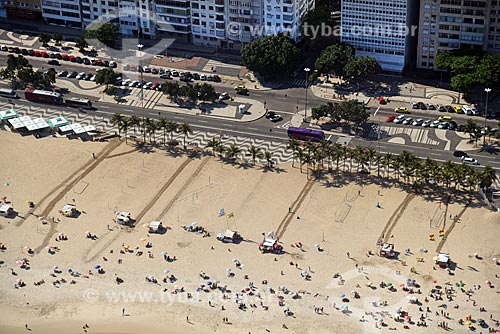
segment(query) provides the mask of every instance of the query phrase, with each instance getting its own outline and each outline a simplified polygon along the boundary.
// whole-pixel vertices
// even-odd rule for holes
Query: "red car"
[[[385,104],[387,103],[385,99],[383,97],[379,96],[377,99],[380,105],[381,104]]]
[[[35,50],[34,52],[34,56],[36,57],[40,57],[43,55],[39,52],[41,51]]]
[[[391,115],[393,114],[389,115],[386,119],[386,123],[387,122],[389,123],[394,121],[395,117],[395,115]]]
[[[49,55],[46,51],[42,51],[41,54],[42,57],[44,58],[48,58],[49,56]]]
[[[156,90],[160,85],[161,84],[157,82],[153,84],[150,88],[152,90]]]
[[[63,60],[68,61],[70,59],[68,55],[67,54],[63,54],[62,57]]]

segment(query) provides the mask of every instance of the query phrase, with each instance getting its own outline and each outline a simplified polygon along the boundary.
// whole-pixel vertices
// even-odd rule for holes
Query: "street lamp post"
[[[485,106],[484,119],[483,132],[484,130],[483,145],[485,145],[486,133],[486,121],[488,109],[488,104],[489,92],[491,92],[491,89],[489,88],[485,88],[484,90],[486,93],[486,101]]]
[[[308,74],[311,69],[307,67],[304,69],[306,75],[305,92],[305,107],[304,122],[307,122],[307,110],[308,106],[307,102],[308,86],[309,79]]]
[[[141,90],[141,94],[140,92],[141,97],[141,101],[142,119],[142,125],[143,129],[144,143],[146,142],[146,132],[144,120],[145,120],[145,115],[143,99],[143,77],[142,58],[142,48],[145,46],[142,44],[138,44],[137,46],[139,50],[140,54],[139,55],[139,67],[140,77],[141,85],[140,83]]]

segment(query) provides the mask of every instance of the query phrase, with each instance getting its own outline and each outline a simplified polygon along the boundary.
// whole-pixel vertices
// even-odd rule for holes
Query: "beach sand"
[[[405,325],[414,333],[442,332],[437,324],[443,320],[456,332],[469,331],[457,321],[469,314],[475,319],[482,318],[495,329],[495,320],[500,318],[499,267],[491,258],[500,258],[500,215],[483,208],[475,198],[466,209],[467,198],[453,198],[447,208],[438,196],[408,193],[393,179],[383,182],[355,174],[325,173],[317,180],[288,163],[269,170],[260,163],[230,164],[207,154],[189,158],[182,152],[148,147],[136,147],[134,142],[85,143],[58,138],[37,139],[0,131],[0,166],[2,186],[0,193],[11,201],[19,216],[14,218],[0,217],[0,241],[8,248],[0,253],[0,333],[27,332],[25,324],[35,333],[83,333],[85,323],[89,333],[197,333],[205,332],[240,333],[389,333],[402,331]],[[286,254],[260,254],[258,247],[265,233],[275,231]],[[386,259],[367,252],[378,253],[377,242],[382,239],[395,244],[399,259]],[[451,277],[444,269],[433,270],[437,249],[449,254],[454,264]],[[237,230],[245,239],[239,244],[222,243],[214,237],[227,229]],[[456,289],[452,302],[429,297],[429,290],[437,286]],[[132,229],[113,222],[116,211],[128,211],[136,222]],[[165,234],[149,234],[146,225],[153,220],[159,220],[169,228]],[[63,217],[57,210],[72,202],[82,213],[76,218]],[[422,294],[410,294],[401,289],[409,277],[417,281]],[[208,230],[210,237],[185,231],[182,227],[194,222]],[[410,313],[413,322],[395,322],[392,318],[399,307]],[[446,304],[450,319],[435,314],[440,304]],[[462,280],[465,290],[472,289],[471,300],[454,284]],[[380,281],[393,283],[396,293],[379,287]],[[416,327],[420,314],[425,314],[428,327]],[[29,269],[22,269],[15,261],[29,259]],[[162,277],[176,276],[176,282],[162,283]],[[209,289],[209,281],[227,289]],[[421,305],[408,303],[411,296],[417,297]],[[380,319],[384,319],[387,327],[375,328]],[[30,211],[26,200],[34,201],[37,206]],[[19,279],[26,283],[25,287],[14,289]],[[237,299],[246,305],[246,311],[238,309]],[[445,240],[438,235],[441,228],[448,233]],[[158,279],[157,284],[146,281],[147,275]],[[162,251],[177,260],[165,261]],[[86,231],[98,237],[95,241],[86,237]],[[67,236],[67,241],[55,241],[60,234]],[[106,271],[100,275],[95,268],[98,264]],[[49,254],[48,247],[59,247],[53,254]],[[42,279],[46,282],[38,286],[33,283]],[[437,237],[435,241],[428,240],[431,233]],[[132,252],[122,252],[125,244]],[[307,270],[308,280],[300,274]],[[62,273],[53,273],[56,265]],[[361,298],[352,298],[355,290]],[[217,216],[222,208],[225,216]],[[314,308],[323,308],[323,315]],[[202,271],[209,277],[200,278]],[[293,313],[284,315],[285,308]]]

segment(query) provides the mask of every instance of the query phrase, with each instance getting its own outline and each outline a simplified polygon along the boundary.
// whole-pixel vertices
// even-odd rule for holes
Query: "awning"
[[[12,118],[14,119],[9,119],[8,121],[14,129],[24,128],[24,124],[18,119],[20,118]]]
[[[13,109],[1,110],[0,111],[0,119],[4,120],[18,117],[18,113],[12,108]]]
[[[80,123],[73,123],[72,125],[71,123],[71,128],[75,134],[81,134],[86,132],[83,127]]]
[[[33,122],[37,125],[38,129],[48,128],[49,126],[49,125],[45,120],[41,118],[36,118],[38,119],[34,119]]]
[[[58,131],[62,133],[67,132],[73,131],[72,130],[70,125],[65,125],[60,127],[59,126]]]
[[[89,126],[85,126],[83,127],[86,132],[93,132],[97,130],[95,126],[93,125],[87,125]]]
[[[447,263],[449,260],[449,254],[441,253],[439,254],[438,255],[438,260],[437,260],[438,262]]]
[[[159,221],[151,221],[149,225],[149,228],[155,230],[156,230],[160,227],[158,226],[162,223]]]
[[[234,239],[235,232],[230,230],[226,230],[224,234],[224,237],[232,239],[233,237]]]
[[[48,120],[48,124],[53,128],[59,127],[70,124],[70,123],[65,117],[61,116],[59,117],[53,118]]]

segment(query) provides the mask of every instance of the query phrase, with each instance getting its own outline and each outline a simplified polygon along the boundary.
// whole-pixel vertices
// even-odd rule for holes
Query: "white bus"
[[[92,109],[92,104],[90,100],[88,99],[72,98],[70,98],[65,100],[66,105],[70,107],[73,107],[87,109]]]
[[[0,88],[0,96],[8,98],[15,98],[15,99],[19,98],[19,97],[15,91],[10,89]]]

